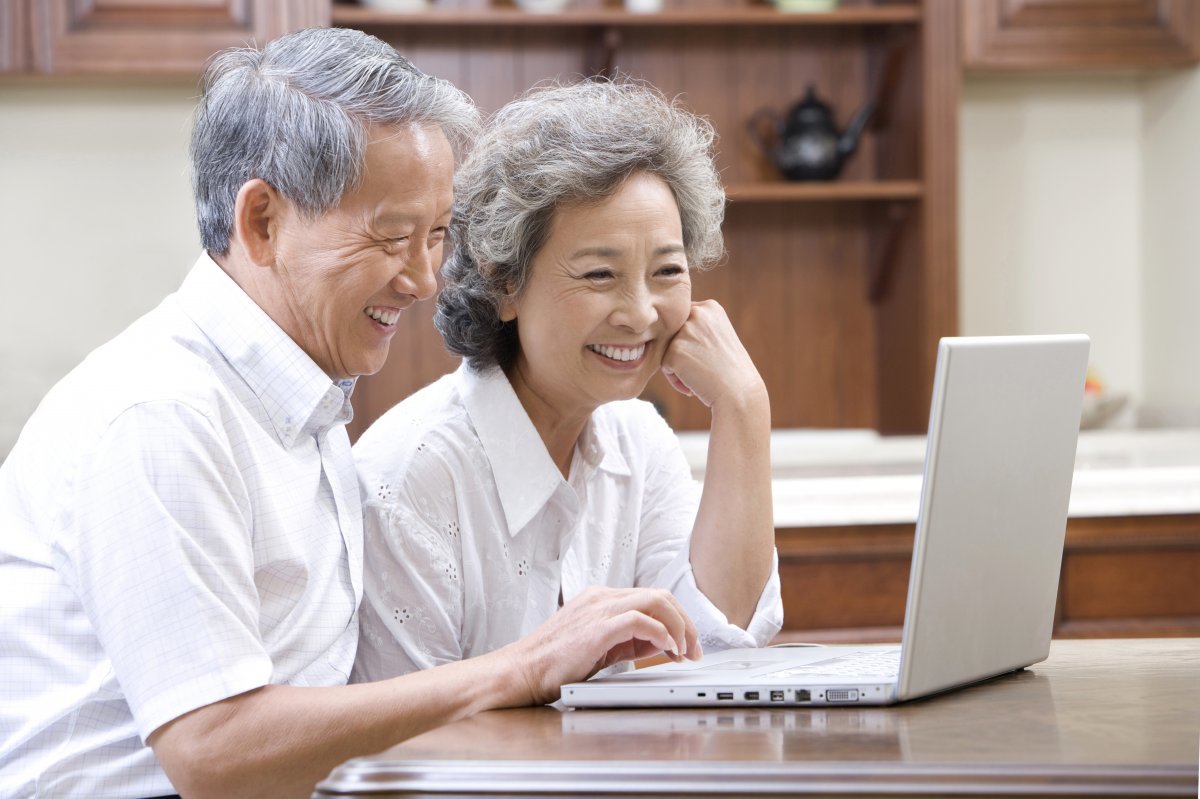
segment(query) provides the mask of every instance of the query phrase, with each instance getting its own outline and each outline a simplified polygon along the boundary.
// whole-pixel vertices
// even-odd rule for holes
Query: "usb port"
[[[758,691],[747,691],[744,695],[744,699],[750,701],[754,701],[758,700],[760,695]]]
[[[811,692],[807,689],[797,689],[795,692],[795,701],[800,702],[806,702],[811,701]]]
[[[785,692],[781,690],[774,690],[770,692],[770,698],[772,702],[779,702],[784,701]]]
[[[716,696],[718,700],[732,700],[734,696],[732,692],[717,692]]]

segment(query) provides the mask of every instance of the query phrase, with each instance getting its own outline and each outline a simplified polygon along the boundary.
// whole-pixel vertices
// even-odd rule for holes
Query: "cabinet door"
[[[974,69],[1065,69],[1131,67],[1174,67],[1191,65],[1199,61],[1197,34],[1200,23],[1200,0],[971,0],[962,4],[963,57],[965,66]]]
[[[328,25],[330,0],[38,0],[31,7],[33,68],[39,72],[59,74],[94,74],[98,73],[199,75],[207,58],[219,49],[251,43],[261,44],[284,33],[313,25]]]
[[[0,0],[0,73],[25,71],[29,66],[29,44],[28,9],[27,0]]]

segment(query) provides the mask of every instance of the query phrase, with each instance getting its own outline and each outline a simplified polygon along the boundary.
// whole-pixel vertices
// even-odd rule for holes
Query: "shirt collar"
[[[464,362],[458,369],[466,409],[490,464],[510,535],[515,535],[527,525],[566,483],[503,371],[494,367],[481,372],[474,371]],[[627,462],[608,432],[598,428],[592,418],[585,426],[575,455],[593,468],[626,475],[631,473]]]
[[[350,399],[355,380],[333,381],[267,314],[229,275],[206,254],[202,254],[185,279],[177,295],[181,309],[191,318],[260,401],[281,442],[290,447],[303,434],[312,435],[349,421],[352,416]]]
[[[620,476],[630,476],[632,471],[624,454],[614,430],[608,425],[598,424],[595,413],[585,426],[577,446],[579,457],[592,468]]]

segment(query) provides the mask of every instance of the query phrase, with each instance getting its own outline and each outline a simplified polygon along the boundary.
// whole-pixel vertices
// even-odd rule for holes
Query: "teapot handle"
[[[781,134],[782,126],[782,120],[778,112],[770,108],[764,107],[755,111],[746,121],[746,128],[752,141],[757,145],[764,156],[773,163],[773,151],[777,145]]]

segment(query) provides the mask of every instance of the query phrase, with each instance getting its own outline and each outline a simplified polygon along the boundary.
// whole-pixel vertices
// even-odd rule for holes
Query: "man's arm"
[[[664,590],[592,588],[568,603],[546,623],[521,640],[486,655],[375,683],[323,688],[268,685],[192,711],[156,729],[148,741],[175,788],[186,798],[256,796],[309,797],[315,784],[339,764],[352,757],[374,753],[434,727],[487,709],[545,703],[558,698],[560,685],[589,676],[610,664],[663,652],[699,652],[695,629],[677,600]]]

